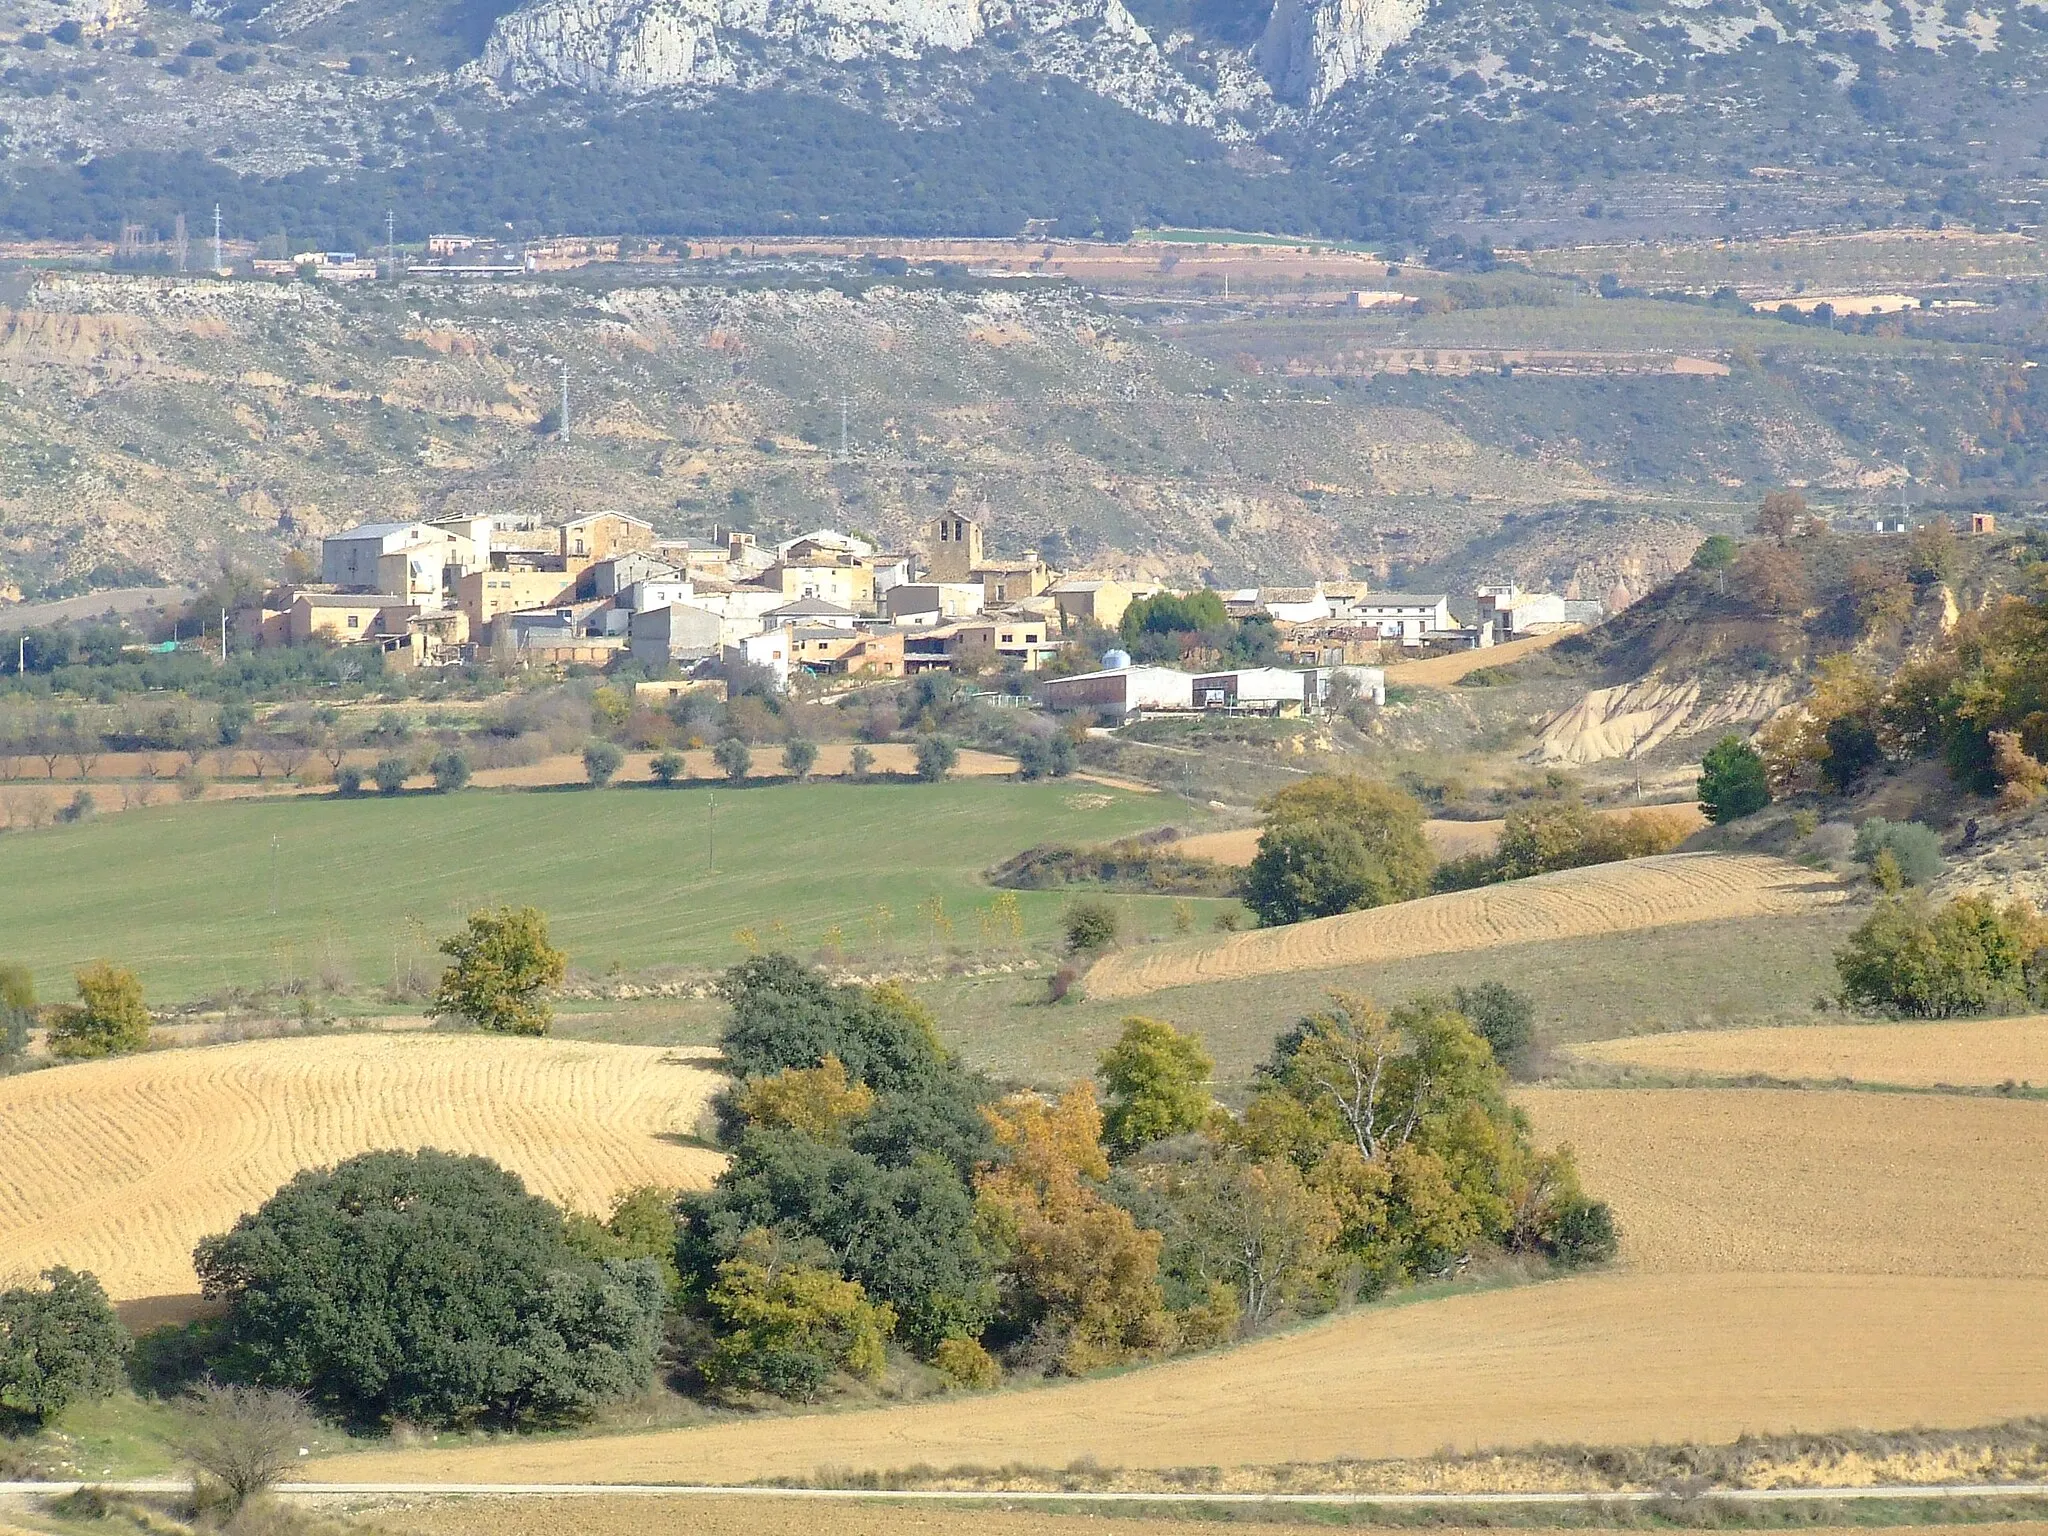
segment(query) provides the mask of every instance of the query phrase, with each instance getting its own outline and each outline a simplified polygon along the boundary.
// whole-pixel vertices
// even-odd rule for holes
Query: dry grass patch
[[[1614,1204],[1628,1267],[1666,1273],[1745,1272],[2048,1277],[2048,1189],[2039,1174],[2048,1157],[2048,1103],[2020,1100],[1769,1090],[1533,1090],[1516,1094],[1544,1142],[1567,1142],[1576,1149],[1586,1185]]]
[[[2036,1412],[2048,1402],[2048,1280],[2030,1279],[1611,1274],[1358,1312],[1242,1347],[1100,1379],[897,1407],[791,1417],[595,1439],[510,1441],[462,1448],[367,1453],[314,1462],[306,1476],[341,1481],[734,1481],[813,1476],[826,1467],[879,1472],[915,1466],[1063,1465],[1086,1458],[1123,1468],[1254,1467],[1280,1462],[1418,1456],[1497,1445],[1733,1439],[1746,1432],[1908,1424],[1966,1427]]]
[[[1388,686],[1419,686],[1448,687],[1472,672],[1489,667],[1505,666],[1550,647],[1569,634],[1578,633],[1578,626],[1574,626],[1549,633],[1506,642],[1489,648],[1465,650],[1443,656],[1395,664],[1385,669]]]
[[[538,788],[587,784],[587,772],[580,754],[555,754],[521,767],[477,770],[472,781],[482,788]],[[952,772],[955,777],[1006,777],[1018,771],[1015,758],[964,747]],[[879,775],[906,775],[916,772],[915,746],[904,743],[881,743],[868,748],[874,758],[869,772]],[[850,775],[854,743],[820,743],[811,777],[826,778]],[[682,750],[684,779],[722,782],[727,778],[708,749]],[[759,779],[786,778],[780,744],[752,748],[750,773]],[[653,780],[651,763],[657,752],[629,751],[615,781],[623,785]],[[424,785],[428,777],[422,772],[415,781]]]
[[[1591,867],[1214,940],[1164,945],[1111,953],[1087,973],[1086,992],[1094,999],[1132,997],[1172,987],[1658,927],[1732,918],[1800,913],[1844,899],[1833,879],[1775,857],[1741,854],[1675,854]]]
[[[1737,1076],[1753,1074],[1786,1080],[1848,1081],[1918,1087],[1987,1087],[2007,1083],[2048,1084],[2048,1015],[2004,1019],[1882,1024],[1841,1024],[1688,1031],[1638,1036],[1575,1047],[1573,1054],[1601,1062],[1659,1072]]]
[[[601,1212],[621,1188],[649,1182],[700,1188],[716,1174],[721,1158],[672,1139],[693,1130],[720,1078],[659,1048],[461,1036],[338,1035],[153,1053],[0,1078],[0,1277],[31,1274],[54,1262],[95,1271],[117,1300],[196,1291],[190,1253],[199,1237],[224,1229],[299,1171],[374,1149],[431,1147],[491,1156],[521,1175],[536,1192],[570,1206]]]

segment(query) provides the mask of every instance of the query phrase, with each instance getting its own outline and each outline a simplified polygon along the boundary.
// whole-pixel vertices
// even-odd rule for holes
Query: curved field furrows
[[[1797,912],[1844,899],[1839,886],[1829,877],[1769,856],[1704,853],[1665,855],[1574,870],[1214,940],[1112,952],[1087,974],[1087,995],[1095,1000],[1130,997],[1174,987],[1696,922]]]
[[[671,1139],[692,1130],[719,1078],[658,1048],[442,1035],[406,1036],[350,1034],[161,1052],[24,1074],[0,1082],[0,1281],[59,1263],[96,1272],[117,1300],[196,1290],[189,1254],[199,1237],[224,1229],[298,1172],[372,1149],[434,1147],[491,1156],[521,1175],[535,1192],[572,1207],[602,1212],[618,1191],[640,1182],[697,1188],[714,1176],[723,1159]]]
[[[1985,1087],[2005,1084],[2048,1085],[2048,1018],[2039,1015],[2004,1019],[1881,1024],[1804,1025],[1672,1032],[1588,1043],[1570,1047],[1573,1055],[1663,1073],[1696,1073],[1717,1076],[1756,1075],[1790,1081],[1839,1081],[1919,1087]]]

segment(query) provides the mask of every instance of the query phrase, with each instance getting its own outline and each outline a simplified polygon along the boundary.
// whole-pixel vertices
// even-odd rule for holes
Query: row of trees
[[[1241,882],[1240,895],[1265,926],[1290,923],[1408,900],[1435,890],[1453,890],[1575,867],[1666,852],[1684,835],[1673,820],[1650,812],[1602,817],[1575,800],[1541,802],[1509,810],[1496,850],[1438,865],[1424,835],[1423,807],[1399,788],[1354,776],[1323,774],[1306,777],[1271,796],[1264,804],[1265,821],[1256,853]]]
[[[203,1286],[222,1314],[151,1345],[153,1358],[225,1381],[292,1392],[347,1422],[534,1425],[574,1421],[642,1389],[664,1363],[682,1384],[722,1397],[815,1398],[841,1379],[875,1378],[901,1353],[966,1386],[993,1386],[1008,1372],[1071,1374],[1218,1342],[1507,1251],[1574,1265],[1612,1256],[1612,1217],[1581,1190],[1568,1154],[1535,1151],[1490,1044],[1450,998],[1419,997],[1392,1011],[1343,995],[1281,1035],[1241,1113],[1215,1103],[1202,1045],[1163,1021],[1133,1017],[1099,1063],[1099,1083],[1076,1081],[1055,1095],[1001,1091],[943,1049],[930,1011],[897,985],[844,986],[779,953],[744,961],[722,980],[731,1013],[721,1043],[734,1082],[715,1107],[731,1162],[707,1192],[629,1191],[607,1220],[563,1214],[483,1158],[380,1151],[298,1177],[194,1255]]]

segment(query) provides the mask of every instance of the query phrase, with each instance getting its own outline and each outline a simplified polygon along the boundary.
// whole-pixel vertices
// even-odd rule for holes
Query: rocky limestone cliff
[[[1280,99],[1316,109],[1348,84],[1372,73],[1386,53],[1407,39],[1421,23],[1427,11],[1426,0],[1276,0],[1256,53],[1261,71]]]
[[[1273,109],[1272,95],[1252,69],[1205,58],[1206,86],[1187,77],[1120,0],[530,0],[495,23],[481,57],[466,73],[512,93],[563,87],[623,95],[709,86],[769,87],[826,66],[963,54],[980,44],[1000,40],[1004,53],[1031,73],[1064,77],[1155,120],[1199,126],[1238,139],[1257,129]]]

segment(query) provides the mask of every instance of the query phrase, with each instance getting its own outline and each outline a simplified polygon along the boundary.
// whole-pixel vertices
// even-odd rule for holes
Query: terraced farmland
[[[1110,954],[1088,971],[1085,989],[1092,1000],[1132,997],[1172,987],[1375,962],[1730,918],[1802,912],[1843,899],[1833,879],[1779,859],[1759,855],[1675,854],[1580,869],[1215,940],[1131,949]]]
[[[58,1263],[95,1272],[117,1300],[187,1294],[198,1289],[189,1256],[198,1238],[224,1229],[298,1172],[372,1149],[432,1147],[491,1156],[521,1175],[535,1192],[570,1206],[602,1213],[618,1190],[644,1182],[698,1188],[714,1177],[721,1158],[672,1139],[693,1130],[719,1077],[662,1049],[472,1036],[343,1035],[166,1051],[0,1078],[0,1280]]]

